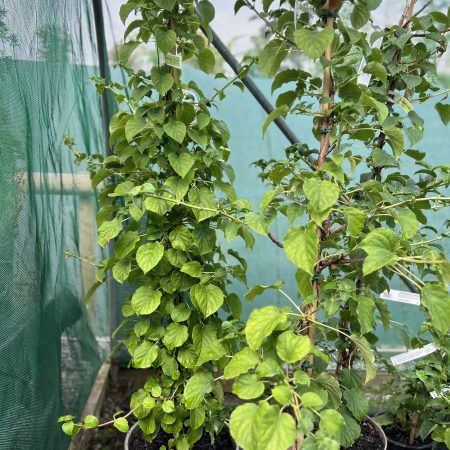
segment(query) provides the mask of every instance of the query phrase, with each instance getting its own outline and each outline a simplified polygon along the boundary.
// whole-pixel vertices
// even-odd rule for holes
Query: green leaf
[[[444,441],[446,446],[450,449],[450,428],[447,428],[444,433]]]
[[[280,105],[282,106],[278,107],[271,112],[267,117],[263,125],[262,132],[263,136],[265,136],[265,134],[269,125],[276,119],[281,116],[286,118],[286,116],[289,111],[289,107],[286,105]]]
[[[294,227],[289,229],[283,241],[284,250],[288,258],[296,265],[305,272],[312,276],[314,275],[314,267],[316,263],[317,253],[317,247],[319,240],[316,231],[316,227],[312,224],[308,224],[307,227]]]
[[[131,260],[127,259],[121,259],[113,266],[112,273],[113,277],[117,282],[122,283],[127,279],[131,271]]]
[[[189,137],[196,143],[203,148],[208,144],[209,138],[206,134],[194,128],[188,128],[187,132]]]
[[[246,400],[255,399],[261,396],[264,392],[264,383],[258,380],[257,374],[245,374],[239,376],[234,383],[232,387],[232,392],[238,396],[242,399]]]
[[[129,425],[127,419],[123,417],[119,417],[119,418],[114,419],[114,427],[120,431],[120,432],[127,433],[129,430]]]
[[[215,63],[216,63],[214,54],[209,48],[205,48],[197,55],[199,68],[204,72],[208,74],[213,72],[215,67]]]
[[[354,389],[344,390],[343,395],[346,402],[346,406],[357,420],[362,421],[366,415],[368,411],[369,405],[369,401],[364,393],[360,390]]]
[[[224,299],[224,293],[219,287],[212,284],[197,284],[190,289],[190,293],[191,299],[195,306],[203,313],[204,317],[207,317],[214,313],[223,305]]]
[[[156,359],[158,355],[158,346],[151,342],[146,341],[141,344],[134,350],[133,355],[133,363],[136,368],[140,368],[142,369],[151,367],[151,366]]]
[[[296,437],[296,427],[294,419],[290,414],[281,412],[278,407],[274,405],[270,405],[266,402],[260,402],[258,406],[252,402],[236,407],[230,417],[230,427],[231,435],[239,446],[245,450],[286,450],[294,444]]]
[[[338,199],[340,194],[339,186],[335,183],[314,177],[304,181],[303,190],[309,202],[307,207],[312,219],[320,226],[324,220],[328,217],[330,209],[334,206]]]
[[[191,169],[194,163],[194,160],[191,155],[187,152],[183,152],[178,155],[174,153],[170,153],[168,156],[169,163],[176,173],[183,178],[186,176]]]
[[[260,54],[258,59],[261,70],[265,75],[270,76],[274,76],[280,67],[281,64],[287,55],[288,51],[285,42],[281,40],[275,39],[268,43]]]
[[[114,244],[115,257],[122,258],[126,256],[133,250],[140,239],[139,234],[135,231],[127,231],[121,235]]]
[[[234,355],[230,361],[225,368],[223,378],[228,379],[234,378],[255,368],[259,361],[259,359],[256,353],[248,347],[244,347],[241,351]]]
[[[313,31],[306,29],[299,29],[294,32],[294,38],[297,45],[305,54],[313,59],[316,59],[323,55],[327,47],[332,43],[334,36],[334,30],[330,28],[326,28],[320,31]]]
[[[153,84],[160,95],[163,96],[172,88],[174,81],[172,76],[164,67],[154,66],[151,71],[151,79]]]
[[[367,341],[364,337],[353,334],[349,337],[355,344],[363,357],[365,363],[366,373],[366,377],[365,381],[366,383],[371,380],[375,378],[376,374],[376,368],[374,363],[375,359],[374,354]]]
[[[209,0],[201,0],[197,5],[197,9],[201,20],[201,24],[204,26],[208,26],[210,22],[214,19],[215,15],[215,11],[214,7]]]
[[[140,43],[135,41],[130,41],[132,42],[128,42],[121,45],[118,51],[118,59],[120,64],[126,66],[127,66],[131,55],[135,49],[139,46]]]
[[[418,230],[419,230],[420,224],[415,215],[410,209],[406,208],[396,213],[396,219],[398,223],[399,223],[402,229],[402,235],[404,239],[410,239],[415,236]]]
[[[140,246],[136,253],[136,259],[137,263],[144,273],[145,274],[155,267],[159,262],[162,258],[164,254],[164,246],[157,242],[152,242]]]
[[[292,82],[297,81],[299,77],[299,71],[295,69],[288,69],[280,72],[276,75],[273,81],[272,86],[272,93],[277,89],[284,85],[284,84]]]
[[[299,292],[303,299],[307,298],[308,296],[313,295],[313,290],[311,280],[311,275],[304,271],[300,269],[299,268],[296,272],[295,277],[297,284],[297,285]]]
[[[199,130],[203,130],[205,128],[210,124],[211,120],[210,116],[204,112],[199,112],[197,116],[197,125]]]
[[[202,208],[200,209],[191,209],[198,222],[204,221],[205,220],[216,215],[218,212],[215,207],[214,202],[214,193],[206,187],[197,188],[192,186],[188,195],[189,201],[192,205]]]
[[[321,397],[317,394],[313,392],[305,392],[305,393],[301,395],[301,399],[302,405],[303,407],[308,408],[318,409],[324,406],[324,403]]]
[[[176,43],[177,37],[176,33],[172,30],[164,28],[158,28],[160,27],[154,29],[154,33],[157,45],[160,51],[166,54],[170,52],[174,47]]]
[[[212,251],[213,251],[215,245],[216,239],[215,230],[210,228],[207,224],[201,224],[195,228],[192,233],[194,245],[198,248],[200,255],[203,255]]]
[[[163,126],[164,130],[166,134],[177,142],[181,144],[183,141],[186,135],[186,130],[187,132],[186,126],[183,122],[171,119]]]
[[[339,382],[337,381],[335,377],[326,372],[323,372],[316,377],[316,381],[327,391],[332,401],[335,408],[339,408],[341,401],[342,394]],[[299,372],[301,373],[307,376],[304,372]],[[308,384],[307,382],[302,384]]]
[[[220,341],[215,338],[203,344],[197,361],[197,367],[209,361],[216,361],[220,359],[225,356],[227,352],[223,346]]]
[[[153,290],[153,288],[149,286],[142,286],[137,288],[135,292],[132,297],[131,302],[132,307],[136,314],[143,315],[147,315],[153,313],[157,309],[160,304],[161,296],[162,296],[161,292]]]
[[[121,5],[119,14],[121,19],[122,23],[125,24],[127,18],[131,12],[135,9],[136,5],[136,4],[130,2]]]
[[[272,333],[279,324],[285,321],[285,314],[278,308],[274,306],[269,306],[262,308],[253,310],[250,315],[245,328],[245,332],[248,344],[251,349],[256,350],[260,347],[264,339]]]
[[[126,138],[129,142],[144,129],[147,124],[146,120],[140,117],[132,117],[132,118],[128,120],[125,126],[125,134]]]
[[[357,306],[356,311],[361,330],[361,334],[365,334],[373,331],[373,328],[375,324],[375,314],[376,306],[374,301],[369,297],[361,296],[356,297],[357,302]]]
[[[172,11],[174,7],[177,2],[177,0],[154,0],[154,3],[161,8],[166,10],[168,11]]]
[[[428,283],[422,288],[421,295],[421,303],[428,311],[431,317],[432,325],[441,333],[445,335],[450,327],[450,296],[446,288],[440,285]]]
[[[356,4],[350,15],[350,20],[353,27],[357,30],[361,28],[368,22],[370,18],[370,14],[366,6],[361,3],[357,3],[359,4]]]
[[[248,226],[252,230],[256,233],[260,234],[261,235],[266,236],[268,232],[268,225],[266,221],[262,215],[252,212],[250,212],[245,215],[245,221]]]
[[[188,338],[188,330],[186,326],[178,323],[171,323],[165,330],[163,338],[163,342],[168,350],[173,350],[173,349],[181,346],[185,343]]]
[[[359,237],[364,227],[365,223],[367,219],[367,215],[362,211],[356,208],[351,207],[347,207],[343,210],[346,217],[347,223],[347,227],[346,234],[353,237]]]
[[[374,76],[378,79],[383,82],[384,86],[386,84],[387,80],[387,71],[385,67],[380,63],[376,62],[369,62],[364,68],[364,72],[370,74]]]
[[[178,250],[187,251],[191,246],[193,242],[193,238],[191,233],[187,227],[183,225],[179,225],[176,229],[171,231],[169,235],[169,239],[171,243],[173,248]]]
[[[84,428],[91,429],[91,428],[95,428],[99,423],[99,422],[98,418],[92,415],[87,415],[84,420],[83,423]]]
[[[190,424],[193,430],[197,429],[201,426],[202,426],[205,421],[205,408],[201,407],[199,407],[191,410],[190,415]]]
[[[190,410],[199,407],[203,401],[206,395],[212,391],[212,384],[213,378],[211,373],[202,371],[198,371],[188,380],[186,386],[184,390],[184,396],[185,404],[186,408]]]
[[[393,149],[394,155],[398,160],[404,150],[404,134],[402,129],[395,127],[383,127],[383,132],[387,137],[389,143]]]
[[[353,444],[359,437],[361,433],[361,429],[359,424],[351,415],[347,413],[342,413],[345,421],[345,425],[341,433],[341,444],[347,448],[353,445]]]
[[[98,241],[101,246],[105,247],[108,242],[112,239],[116,237],[122,229],[122,222],[120,218],[115,218],[114,220],[108,221],[103,222],[102,224],[98,229]]]
[[[144,202],[144,206],[146,210],[150,211],[158,215],[162,216],[168,211],[171,209],[172,203],[170,203],[170,207],[168,202],[162,198],[152,197],[154,196],[148,196],[145,200]]]
[[[369,107],[375,109],[377,113],[379,123],[381,124],[385,121],[389,114],[389,110],[387,106],[383,103],[376,100],[372,97],[366,94],[362,94],[360,98],[359,103],[363,106]]]
[[[398,163],[396,159],[390,155],[384,150],[380,148],[376,147],[372,150],[370,157],[371,161],[370,162],[372,166],[377,167],[398,167]]]
[[[365,260],[363,266],[363,272],[365,276],[381,268],[394,263],[397,260],[396,253],[400,245],[400,239],[393,231],[386,229],[375,229],[367,235],[360,245],[363,250],[365,250],[368,255]]]
[[[192,277],[196,278],[200,278],[201,276],[201,264],[197,261],[186,262],[181,268],[180,271],[187,274]]]
[[[307,356],[310,351],[311,347],[310,341],[308,336],[302,335],[296,335],[292,330],[288,330],[278,336],[276,344],[276,350],[278,355],[282,361],[289,363],[294,363],[303,359]]]
[[[189,185],[187,181],[183,179],[178,177],[173,176],[166,179],[164,183],[164,188],[168,188],[173,191],[175,199],[179,201],[183,199],[189,189]],[[174,198],[171,194],[169,198]]]
[[[289,386],[285,385],[281,385],[274,387],[272,390],[272,394],[275,400],[282,405],[286,406],[291,404],[292,399],[292,392]]]
[[[435,103],[435,107],[443,123],[443,124],[447,126],[450,122],[450,104],[445,104],[441,102]]]
[[[267,289],[273,289],[278,290],[284,283],[283,279],[279,281],[270,285],[256,285],[252,286],[250,290],[245,294],[245,298],[249,301],[252,301],[255,297],[260,295],[264,293]]]
[[[345,425],[345,421],[343,416],[337,411],[333,409],[327,409],[320,412],[320,431],[326,431],[327,435],[331,436],[335,439],[340,440],[341,431]]]

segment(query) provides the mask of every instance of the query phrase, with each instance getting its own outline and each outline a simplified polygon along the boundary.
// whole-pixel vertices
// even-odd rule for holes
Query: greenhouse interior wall
[[[0,0],[0,206],[2,213],[0,229],[0,406],[2,413],[0,424],[0,449],[35,450],[68,448],[69,440],[61,431],[56,418],[65,413],[81,413],[102,362],[109,354],[111,329],[120,314],[120,306],[128,292],[127,287],[103,285],[86,301],[88,290],[95,280],[94,261],[106,256],[96,244],[96,196],[85,168],[74,164],[72,154],[64,144],[64,135],[74,138],[78,149],[88,153],[105,153],[104,109],[90,76],[99,74],[99,56],[92,0]],[[273,124],[264,140],[260,129],[266,115],[249,92],[236,89],[229,92],[216,114],[229,124],[231,132],[231,163],[236,168],[238,193],[258,204],[264,192],[264,184],[257,179],[258,170],[252,164],[255,160],[281,157],[288,142]],[[293,268],[284,255],[266,239],[259,238],[251,255],[243,248],[236,249],[248,258],[248,286],[256,282],[269,284],[280,279],[293,280]],[[421,147],[431,149],[428,158],[432,164],[444,164],[445,131],[432,106],[420,113],[427,117],[425,137]],[[417,329],[422,319],[407,306],[391,306],[396,321]],[[201,83],[207,94],[222,86],[224,80],[214,80],[189,66],[183,76]],[[107,41],[114,37],[113,6],[121,1],[103,1]],[[289,119],[289,124],[302,142],[311,126],[306,119]],[[397,334],[385,335],[380,347],[386,351],[397,351],[403,345]],[[282,237],[288,225],[280,221],[273,225],[273,234]],[[112,78],[120,82],[125,81],[124,74],[111,63]],[[270,80],[257,79],[258,86],[270,97]],[[248,287],[237,284],[234,291],[242,297]],[[258,301],[258,306],[270,303],[263,295]],[[287,283],[286,290],[296,293],[296,286]],[[253,305],[249,303],[243,314],[247,317]],[[406,289],[399,280],[393,287]],[[113,48],[114,42],[107,42],[107,49]]]

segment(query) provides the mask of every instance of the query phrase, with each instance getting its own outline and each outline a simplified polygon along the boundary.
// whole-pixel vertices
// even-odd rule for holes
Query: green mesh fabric
[[[0,411],[0,450],[65,449],[69,444],[56,421],[61,414],[81,412],[102,360],[96,338],[108,334],[105,290],[97,292],[87,309],[83,300],[96,271],[91,265],[65,256],[65,249],[89,259],[95,256],[95,217],[96,199],[91,193],[88,176],[72,163],[73,156],[63,143],[63,135],[73,135],[80,149],[97,153],[105,147],[101,118],[101,103],[89,78],[98,71],[95,32],[91,0],[0,0],[0,243]]]

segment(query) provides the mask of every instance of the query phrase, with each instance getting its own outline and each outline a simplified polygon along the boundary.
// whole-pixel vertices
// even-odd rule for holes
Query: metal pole
[[[108,57],[105,34],[105,30],[103,16],[103,11],[102,0],[93,0],[93,6],[96,36],[99,68],[100,76],[105,79],[105,83],[109,83],[111,79],[108,61]],[[109,140],[110,136],[109,129],[109,124],[111,112],[107,90],[104,90],[102,98],[103,123],[105,135],[105,143],[106,155],[110,154],[110,149]]]
[[[104,21],[102,0],[93,0],[93,6],[94,16],[99,63],[99,68],[100,76],[105,79],[106,83],[110,82],[111,78],[109,67],[109,63],[107,50]],[[108,281],[109,307],[109,327],[111,338],[110,346],[114,349],[115,342],[112,338],[113,332],[117,329],[119,321],[118,313],[117,292],[117,284],[111,276]],[[103,123],[105,138],[105,155],[111,155],[109,123],[113,113],[112,107],[113,103],[109,101],[109,92],[105,89],[102,95],[102,101]],[[108,244],[108,252],[111,256],[114,251],[113,243]]]

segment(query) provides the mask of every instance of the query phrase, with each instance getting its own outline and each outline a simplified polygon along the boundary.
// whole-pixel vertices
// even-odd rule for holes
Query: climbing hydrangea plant
[[[213,371],[224,366],[227,357],[239,343],[238,329],[241,305],[236,295],[227,291],[231,279],[245,281],[246,262],[234,251],[223,252],[218,241],[218,230],[230,241],[240,236],[250,248],[255,240],[239,218],[249,207],[248,202],[238,200],[233,184],[235,174],[227,161],[229,132],[225,123],[210,115],[210,102],[194,82],[184,84],[180,78],[180,62],[195,57],[200,68],[207,73],[213,71],[215,60],[205,38],[198,34],[200,25],[206,28],[214,15],[213,5],[204,0],[197,5],[201,15],[197,14],[192,3],[173,0],[130,1],[121,6],[121,17],[124,22],[134,12],[137,18],[129,23],[124,36],[136,35],[122,46],[119,53],[120,61],[129,78],[126,95],[124,86],[97,78],[96,83],[100,94],[107,88],[123,108],[112,117],[110,124],[112,155],[105,158],[97,155],[88,161],[94,187],[99,188],[98,241],[103,248],[112,242],[113,255],[98,264],[97,280],[101,284],[109,271],[118,283],[126,283],[134,289],[122,308],[124,319],[117,331],[123,333],[134,367],[153,370],[144,387],[132,396],[130,412],[102,425],[91,415],[81,423],[75,423],[72,416],[61,417],[64,431],[73,437],[81,428],[101,427],[111,424],[125,433],[129,428],[127,417],[134,414],[146,439],[151,440],[162,430],[171,435],[170,448],[189,449],[206,431],[213,438],[224,427],[223,386],[213,378]],[[160,56],[166,63],[153,67],[150,73],[130,69],[127,65],[130,55],[139,45],[149,43],[154,38]],[[86,157],[76,151],[77,160],[81,162]],[[218,315],[220,310],[228,319],[224,321]]]
[[[247,222],[255,232],[269,236],[297,268],[296,277],[301,302],[282,290],[281,281],[269,286],[255,286],[246,296],[251,299],[268,288],[280,291],[292,305],[285,308],[270,306],[252,311],[245,330],[248,347],[233,357],[225,369],[225,376],[238,376],[232,390],[247,402],[233,411],[230,424],[233,437],[244,450],[301,448],[314,449],[335,449],[352,444],[360,435],[360,424],[367,412],[368,404],[355,362],[362,360],[367,382],[375,377],[376,370],[373,346],[378,340],[377,321],[389,330],[391,324],[389,310],[379,297],[397,276],[420,294],[422,310],[426,318],[415,346],[425,345],[430,335],[445,354],[449,350],[445,338],[450,326],[449,265],[439,242],[448,236],[448,231],[441,234],[428,224],[431,213],[447,206],[450,200],[444,193],[450,182],[448,165],[433,166],[425,162],[426,153],[415,148],[423,136],[424,122],[414,106],[441,97],[434,107],[444,123],[449,123],[450,104],[444,102],[446,92],[439,92],[436,74],[436,58],[446,50],[450,19],[450,12],[415,10],[415,1],[408,2],[399,22],[382,30],[373,23],[370,13],[381,4],[381,0],[333,1],[263,1],[237,0],[234,9],[250,8],[266,26],[267,42],[257,59],[262,72],[273,78],[272,91],[278,93],[275,110],[263,125],[263,134],[276,117],[291,115],[306,115],[312,118],[312,133],[318,142],[317,149],[302,143],[287,147],[285,160],[258,161],[262,177],[269,186],[258,211]],[[322,69],[323,75],[283,65],[291,52],[300,52]],[[270,224],[278,214],[284,215],[291,225],[282,242],[269,232]],[[336,366],[335,377],[326,370],[330,361]],[[411,161],[416,168],[413,172],[404,169]]]

